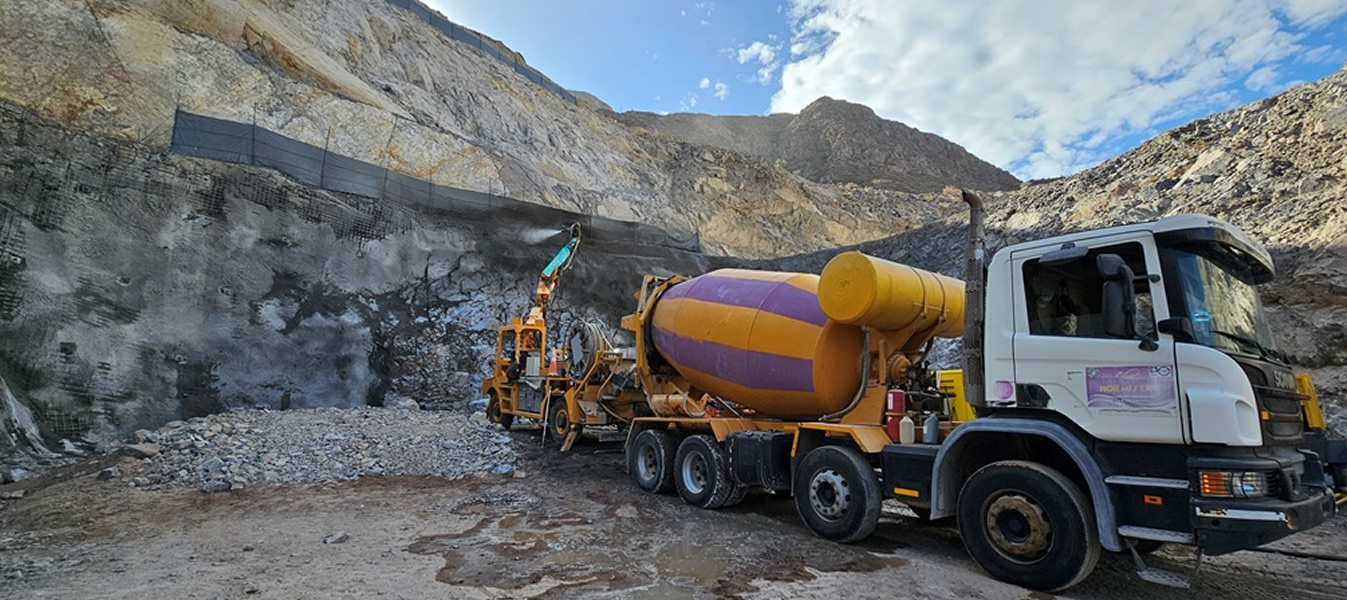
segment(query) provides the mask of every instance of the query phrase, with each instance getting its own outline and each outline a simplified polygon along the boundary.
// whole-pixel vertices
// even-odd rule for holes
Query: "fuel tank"
[[[792,419],[810,419],[841,410],[849,404],[860,383],[862,339],[860,327],[831,322],[818,305],[819,276],[807,274],[729,269],[722,269],[693,278],[667,289],[653,308],[651,337],[657,352],[697,388],[770,416]]]

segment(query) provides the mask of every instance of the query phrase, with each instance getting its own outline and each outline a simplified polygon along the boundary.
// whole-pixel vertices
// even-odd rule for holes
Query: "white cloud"
[[[754,41],[749,45],[737,50],[737,61],[741,64],[745,64],[751,61],[755,61],[764,64],[771,63],[775,58],[777,49],[776,48],[761,41]]]
[[[775,71],[778,66],[778,62],[774,62],[757,70],[756,78],[757,82],[763,85],[767,85],[771,83]]]
[[[762,65],[753,76],[745,78],[763,85],[768,85],[773,81],[773,77],[780,64],[778,53],[784,44],[780,43],[773,45],[759,41],[755,41],[750,44],[741,48],[727,50],[740,64],[756,63]],[[777,38],[773,35],[768,38],[774,40]]]
[[[729,89],[727,84],[720,82],[716,82],[714,85],[714,90],[713,95],[718,99],[724,101],[729,95]]]
[[[772,99],[771,111],[797,111],[823,94],[869,105],[881,115],[947,137],[977,155],[1025,177],[1056,176],[1090,166],[1113,151],[1107,141],[1129,134],[1146,132],[1166,119],[1192,118],[1237,101],[1230,87],[1245,84],[1254,90],[1281,89],[1276,64],[1296,60],[1302,52],[1329,53],[1302,46],[1306,30],[1336,22],[1347,10],[1343,0],[1141,0],[1126,3],[1107,0],[911,0],[898,7],[890,0],[791,0],[790,57],[780,72],[781,88]],[[737,52],[738,62],[770,66],[780,48],[757,42]]]
[[[705,89],[709,88],[711,84],[711,80],[707,77],[703,77],[699,82],[698,89]]]
[[[1259,91],[1270,91],[1278,87],[1277,80],[1279,75],[1276,68],[1272,66],[1264,66],[1252,72],[1245,78],[1244,85],[1249,89]]]
[[[681,100],[679,104],[679,108],[680,112],[688,112],[697,106],[699,99],[698,95],[695,93],[690,93]]]
[[[685,10],[680,10],[680,17],[686,17],[687,15],[687,11]]]

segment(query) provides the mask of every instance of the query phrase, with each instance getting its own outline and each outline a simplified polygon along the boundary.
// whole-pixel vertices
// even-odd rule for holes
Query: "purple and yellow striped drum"
[[[858,327],[830,321],[820,307],[818,297],[819,276],[806,274],[726,269],[702,275],[671,287],[659,298],[651,320],[653,341],[657,351],[697,388],[771,416],[794,419],[811,419],[846,408],[860,383],[862,333]]]

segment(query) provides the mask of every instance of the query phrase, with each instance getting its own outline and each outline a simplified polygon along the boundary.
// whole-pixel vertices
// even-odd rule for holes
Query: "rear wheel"
[[[627,467],[629,473],[639,488],[652,493],[666,494],[674,490],[674,465],[677,446],[672,435],[668,431],[650,429],[638,432],[627,451]]]
[[[674,480],[679,494],[686,503],[697,507],[710,509],[722,507],[733,495],[736,487],[729,477],[727,456],[722,446],[710,435],[698,434],[686,437],[679,445],[674,464]]]
[[[794,501],[798,512],[808,528],[819,537],[844,543],[858,541],[868,536],[876,527],[881,510],[882,498],[878,479],[873,468],[858,451],[838,446],[822,446],[809,452],[801,462],[794,483]]]
[[[1039,590],[1053,592],[1065,589],[1081,581],[1093,570],[1101,551],[1091,505],[1079,487],[1059,472],[1040,464],[1022,461],[1002,461],[982,467],[965,481],[958,499],[958,526],[967,550],[977,563],[997,579]]]
[[[732,483],[733,489],[729,496],[721,506],[721,508],[726,508],[738,505],[747,497],[750,487]]]
[[[488,420],[493,423],[499,424],[504,430],[509,430],[513,423],[514,415],[508,414],[503,414],[500,405],[498,396],[494,393],[490,393],[486,409]]]

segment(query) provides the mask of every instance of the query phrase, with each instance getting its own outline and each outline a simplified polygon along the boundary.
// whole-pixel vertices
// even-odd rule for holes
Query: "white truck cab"
[[[940,448],[933,470],[931,512],[936,518],[965,510],[957,498],[970,469],[999,453],[1040,461],[1067,474],[1091,498],[1100,545],[1109,550],[1132,550],[1143,578],[1175,584],[1176,576],[1147,569],[1134,549],[1172,542],[1196,545],[1202,553],[1216,555],[1253,547],[1320,524],[1335,512],[1332,488],[1317,454],[1299,448],[1305,430],[1300,395],[1286,356],[1277,351],[1255,286],[1274,279],[1271,255],[1243,231],[1219,219],[1194,215],[1174,216],[1151,222],[1068,234],[1004,247],[987,262],[981,244],[981,202],[965,193],[975,216],[968,249],[969,321],[965,334],[965,390],[981,418],[960,427]],[[1014,523],[1035,523],[1034,512],[1007,510],[1009,528],[989,527],[989,553],[1013,551]]]
[[[998,252],[989,265],[986,343],[986,406],[994,408],[1043,408],[1048,405],[1100,441],[1176,444],[1204,443],[1252,447],[1264,445],[1264,434],[1290,442],[1300,441],[1300,410],[1293,373],[1273,350],[1274,344],[1254,285],[1271,280],[1275,274],[1269,254],[1240,229],[1214,218],[1186,214],[1153,222],[1072,234],[1010,246]],[[1119,257],[1133,274],[1131,323],[1124,312],[1109,313],[1104,291],[1107,276],[1100,271],[1097,259],[1105,254]],[[1262,403],[1253,386],[1264,388]],[[1256,381],[1246,375],[1246,370],[1257,371]]]

